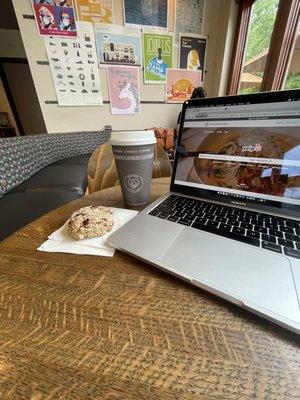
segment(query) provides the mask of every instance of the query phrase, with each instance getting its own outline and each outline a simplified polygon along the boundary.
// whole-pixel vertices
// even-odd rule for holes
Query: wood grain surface
[[[57,399],[146,399],[163,399],[167,400],[196,399],[240,400],[245,399],[300,399],[300,352],[299,337],[271,323],[120,252],[112,258],[36,252],[36,249],[50,233],[60,227],[74,210],[89,203],[111,206],[123,206],[119,187],[113,187],[72,202],[48,214],[14,234],[0,244],[0,399],[28,399],[32,400]],[[156,179],[153,184],[152,199],[168,191],[168,179]]]

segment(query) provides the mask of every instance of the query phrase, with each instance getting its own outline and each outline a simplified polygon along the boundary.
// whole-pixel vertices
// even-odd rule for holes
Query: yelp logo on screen
[[[242,147],[242,151],[247,152],[259,152],[263,150],[261,149],[263,149],[261,144],[258,143],[254,145],[243,145]]]

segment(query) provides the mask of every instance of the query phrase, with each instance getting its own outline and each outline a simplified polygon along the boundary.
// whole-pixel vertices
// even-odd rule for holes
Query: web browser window
[[[175,184],[216,191],[220,194],[241,197],[247,196],[247,199],[260,201],[269,200],[300,205],[300,101],[283,102],[256,104],[244,104],[187,108],[180,142],[177,146],[177,166],[175,176]]]

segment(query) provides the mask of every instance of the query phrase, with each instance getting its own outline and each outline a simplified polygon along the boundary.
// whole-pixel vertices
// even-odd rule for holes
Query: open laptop
[[[300,90],[192,100],[184,102],[170,191],[142,211],[133,219],[109,237],[108,242],[114,247],[148,262],[157,267],[268,319],[299,334],[300,330],[300,310],[299,306],[300,290]]]

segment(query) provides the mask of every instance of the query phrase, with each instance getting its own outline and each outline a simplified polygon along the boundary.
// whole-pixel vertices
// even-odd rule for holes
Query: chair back
[[[115,162],[111,145],[109,143],[105,143],[96,149],[93,153],[89,161],[88,168],[88,188],[90,193],[118,185],[119,185],[118,175]],[[168,156],[164,150],[156,144],[154,152],[153,169],[152,178],[168,177],[171,176],[171,164]]]

